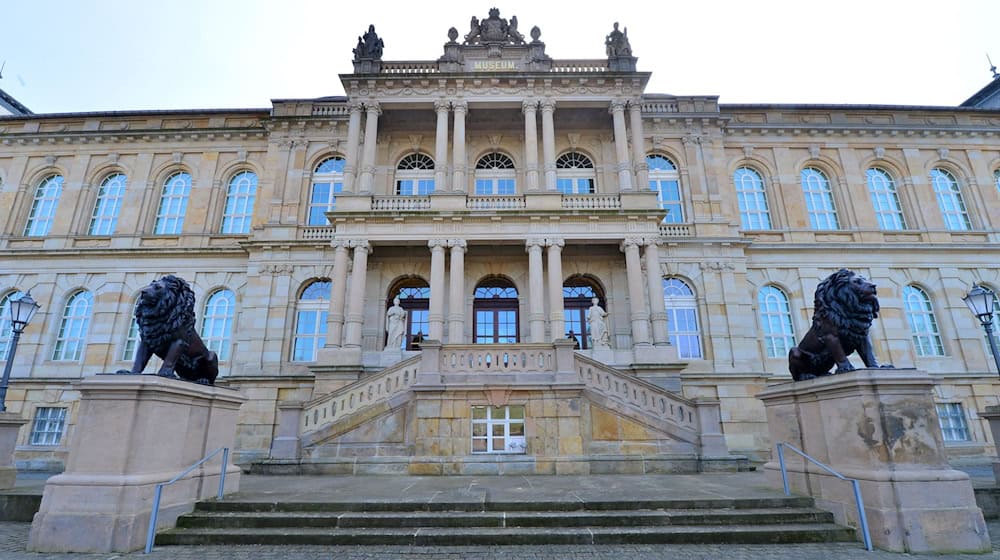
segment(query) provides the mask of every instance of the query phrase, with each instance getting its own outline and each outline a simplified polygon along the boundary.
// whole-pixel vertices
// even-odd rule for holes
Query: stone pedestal
[[[845,476],[859,480],[874,546],[890,551],[919,553],[984,552],[991,550],[990,540],[967,474],[948,467],[932,393],[934,382],[928,374],[915,370],[866,370],[768,387],[757,396],[765,403],[772,444],[787,441]],[[851,484],[829,475],[788,450],[785,455],[792,491],[814,496],[819,506],[833,511],[838,522],[859,527]],[[764,468],[773,487],[783,486],[776,455]]]
[[[65,472],[49,479],[44,490],[41,506],[32,523],[28,547],[31,551],[54,552],[125,552],[141,549],[145,542],[156,484],[166,482],[217,448],[234,446],[238,408],[247,399],[234,391],[154,376],[100,375],[83,379],[77,385],[81,396],[75,433],[71,442]],[[197,500],[215,495],[222,470],[221,453],[180,481],[164,489],[158,523],[159,528],[172,527],[180,514],[190,511]],[[240,470],[235,466],[226,465],[226,492],[238,491]]]
[[[998,455],[1000,455],[1000,428],[1000,406],[994,405],[992,406],[986,406],[984,411],[980,412],[980,416],[988,421],[993,439],[995,445],[998,451]],[[992,466],[995,480],[998,486],[1000,486],[1000,458],[994,457]]]
[[[0,412],[0,490],[14,487],[16,477],[16,469],[13,463],[13,456],[20,428],[27,423],[26,419],[21,418],[20,414],[11,412]]]

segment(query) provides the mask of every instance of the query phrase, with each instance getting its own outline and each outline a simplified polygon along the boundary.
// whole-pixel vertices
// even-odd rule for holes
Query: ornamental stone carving
[[[637,58],[633,56],[627,33],[627,28],[622,31],[619,30],[619,22],[613,23],[613,30],[606,36],[605,43],[609,70],[617,72],[632,72],[636,71],[636,64]]]
[[[477,17],[473,16],[470,23],[470,31],[464,38],[464,45],[489,45],[493,44],[506,45],[521,45],[525,43],[523,35],[518,32],[518,24],[516,16],[512,16],[510,21],[500,17],[500,12],[496,7],[489,10],[489,17],[480,21]]]

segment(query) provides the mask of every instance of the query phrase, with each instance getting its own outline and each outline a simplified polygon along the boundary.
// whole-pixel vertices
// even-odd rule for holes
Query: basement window
[[[31,434],[29,439],[30,445],[58,445],[64,430],[66,414],[66,408],[60,407],[38,407],[36,411]]]
[[[944,442],[966,442],[971,440],[963,408],[961,403],[945,403],[936,405],[941,430]]]
[[[526,444],[524,428],[525,413],[523,404],[497,407],[477,406],[472,406],[472,453],[491,453],[524,454],[526,450]]]

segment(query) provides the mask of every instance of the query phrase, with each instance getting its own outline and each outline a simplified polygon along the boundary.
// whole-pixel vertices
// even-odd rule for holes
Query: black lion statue
[[[847,269],[841,269],[821,282],[817,287],[814,300],[814,315],[812,325],[800,344],[789,351],[789,371],[795,381],[812,379],[816,377],[830,375],[830,369],[835,365],[837,374],[856,370],[847,357],[856,351],[868,368],[892,368],[892,365],[879,365],[874,355],[869,330],[880,309],[876,293],[876,285]]]
[[[135,318],[138,326],[140,339],[131,371],[121,370],[117,373],[141,374],[153,354],[164,360],[156,375],[173,378],[175,374],[183,379],[206,385],[213,385],[218,375],[218,356],[208,349],[195,329],[194,293],[186,281],[173,275],[167,275],[145,287],[140,293],[135,311]]]

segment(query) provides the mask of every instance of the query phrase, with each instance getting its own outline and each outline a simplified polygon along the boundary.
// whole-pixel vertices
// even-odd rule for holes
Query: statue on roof
[[[631,57],[632,53],[627,34],[627,27],[624,31],[619,31],[619,22],[614,22],[612,32],[606,36],[606,50],[608,58],[619,57]]]
[[[477,45],[481,44],[492,45],[521,45],[525,44],[524,37],[517,29],[518,25],[516,16],[512,16],[511,21],[500,17],[499,9],[495,7],[490,9],[488,18],[481,20],[473,16],[470,23],[470,32],[464,36],[464,45]]]
[[[383,40],[379,38],[375,31],[374,25],[370,25],[367,32],[358,37],[358,42],[357,46],[353,51],[356,61],[363,59],[369,59],[380,60],[382,56],[384,45]]]

